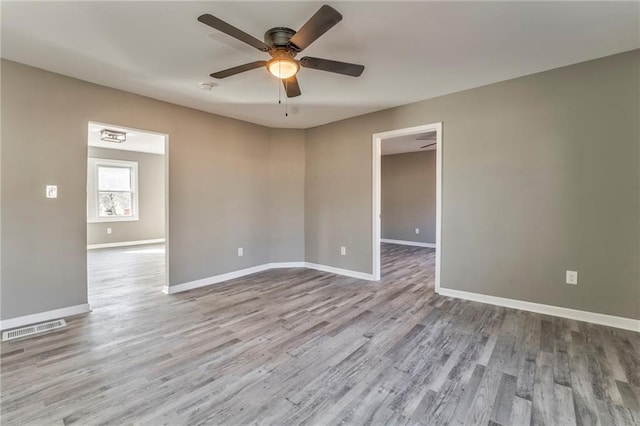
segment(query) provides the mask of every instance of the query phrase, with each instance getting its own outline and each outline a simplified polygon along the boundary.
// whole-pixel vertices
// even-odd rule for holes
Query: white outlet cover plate
[[[578,283],[578,272],[576,271],[571,271],[567,270],[566,273],[566,284],[577,285]]]

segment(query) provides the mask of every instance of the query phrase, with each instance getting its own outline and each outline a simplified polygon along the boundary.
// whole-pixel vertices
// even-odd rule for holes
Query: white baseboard
[[[0,321],[0,330],[5,330],[28,325],[66,317],[86,313],[91,311],[89,303],[42,312],[38,313],[4,320]]]
[[[383,243],[387,243],[403,245],[414,246],[432,248],[436,248],[436,245],[433,243],[428,243],[409,241],[402,240],[386,239],[379,240]]]
[[[623,329],[640,332],[640,320],[578,310],[567,308],[524,301],[480,294],[444,288],[441,287],[438,293],[443,296],[447,296],[457,298],[516,309],[581,321]]]
[[[119,247],[140,245],[151,244],[164,243],[166,239],[162,238],[163,239],[154,239],[144,240],[130,241],[109,243],[95,244],[87,245],[87,250],[106,248]]]
[[[190,290],[218,283],[260,272],[270,269],[269,263],[261,265],[221,274],[205,278],[170,286],[165,286],[162,291],[167,294],[172,294]]]
[[[295,262],[279,262],[267,264],[269,265],[269,269],[290,268],[301,268],[305,267],[305,262],[303,261],[299,261]]]
[[[374,281],[373,275],[371,274],[350,270],[340,268],[324,265],[307,262],[305,262],[305,267],[311,269],[347,276],[364,280]]]
[[[252,274],[272,269],[287,268],[307,268],[367,280],[373,280],[373,276],[370,274],[323,265],[301,261],[299,262],[285,262],[269,263],[227,273],[170,286],[164,286],[162,292],[166,294],[173,294],[211,285]]]

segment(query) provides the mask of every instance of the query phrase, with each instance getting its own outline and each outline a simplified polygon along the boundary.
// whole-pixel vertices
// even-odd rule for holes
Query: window
[[[94,158],[89,158],[88,169],[88,222],[134,221],[138,220],[137,201],[137,162]]]

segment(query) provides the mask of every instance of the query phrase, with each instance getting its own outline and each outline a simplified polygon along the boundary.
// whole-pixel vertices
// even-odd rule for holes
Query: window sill
[[[106,217],[104,218],[95,218],[89,219],[88,218],[87,223],[105,223],[126,222],[130,222],[139,221],[139,217]]]

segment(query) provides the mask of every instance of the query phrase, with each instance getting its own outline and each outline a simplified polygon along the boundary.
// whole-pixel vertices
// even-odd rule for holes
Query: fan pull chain
[[[285,90],[285,117],[288,117],[288,83],[286,79],[284,80]],[[282,76],[281,67],[281,63],[279,60],[278,64],[279,68],[279,75]]]
[[[278,87],[278,104],[281,104],[281,88],[280,81],[277,81]],[[281,69],[281,64],[279,63],[278,62],[279,73],[281,72],[280,67]]]

